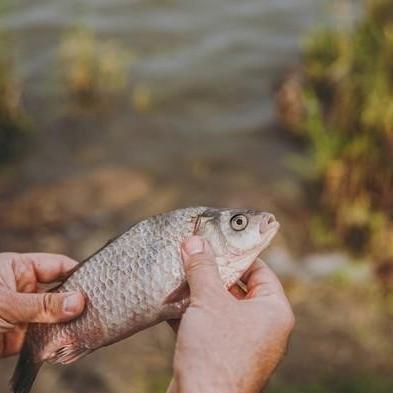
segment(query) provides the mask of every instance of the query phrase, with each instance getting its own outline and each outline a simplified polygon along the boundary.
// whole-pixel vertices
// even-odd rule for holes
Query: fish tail
[[[34,358],[34,354],[30,346],[26,341],[20,354],[14,373],[10,381],[10,387],[12,393],[29,393],[36,377],[43,362],[36,362]]]

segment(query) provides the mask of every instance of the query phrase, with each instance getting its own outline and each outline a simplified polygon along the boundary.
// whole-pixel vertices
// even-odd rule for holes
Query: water
[[[97,31],[100,36],[116,38],[138,55],[138,61],[130,67],[130,84],[143,83],[149,87],[157,104],[152,116],[159,118],[160,127],[185,132],[225,132],[254,130],[271,121],[273,115],[272,100],[272,91],[278,77],[296,62],[302,37],[314,26],[328,23],[332,15],[332,1],[326,0],[173,0],[129,1],[117,0],[109,2],[97,0],[73,1],[40,1],[18,0],[0,21],[2,26],[15,33],[13,45],[19,49],[19,68],[29,86],[29,93],[35,97],[56,94],[53,90],[53,81],[58,59],[58,46],[64,32],[75,26],[86,26]]]

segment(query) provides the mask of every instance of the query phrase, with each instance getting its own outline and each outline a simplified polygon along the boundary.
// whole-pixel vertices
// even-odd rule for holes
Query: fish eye
[[[237,214],[231,218],[230,224],[233,230],[238,231],[244,230],[247,227],[248,223],[248,219],[245,215],[241,214]]]

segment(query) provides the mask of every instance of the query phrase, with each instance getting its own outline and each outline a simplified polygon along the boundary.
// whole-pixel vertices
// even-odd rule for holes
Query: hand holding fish
[[[224,393],[257,393],[264,386],[282,357],[286,350],[289,335],[294,325],[294,317],[290,306],[279,281],[273,272],[260,260],[255,261],[241,278],[246,287],[246,291],[236,284],[230,289],[231,295],[224,287],[208,243],[200,237],[193,237],[183,244],[182,253],[187,278],[191,293],[190,297],[191,303],[182,318],[179,327],[174,362],[174,378],[167,393],[219,392]]]
[[[28,322],[52,323],[66,321],[74,318],[82,312],[84,305],[84,297],[79,293],[36,293],[40,283],[49,283],[57,280],[78,263],[65,256],[39,253],[26,254],[8,253],[0,253],[0,357],[4,357],[17,354],[22,346]]]

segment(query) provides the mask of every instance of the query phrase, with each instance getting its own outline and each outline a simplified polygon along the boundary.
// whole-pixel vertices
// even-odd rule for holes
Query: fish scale
[[[181,209],[151,217],[135,225],[79,265],[54,292],[64,292],[81,291],[86,297],[86,307],[81,316],[69,322],[53,324],[31,324],[28,329],[25,342],[12,381],[12,392],[17,393],[28,393],[43,361],[55,363],[68,364],[97,349],[120,340],[148,327],[167,319],[180,318],[189,303],[185,274],[181,259],[180,248],[182,240],[196,233],[206,238],[209,242],[215,255],[221,277],[227,287],[234,283],[250,265],[262,249],[266,247],[278,229],[278,224],[272,214],[240,209],[213,209],[205,207]],[[241,224],[244,228],[238,229]]]

